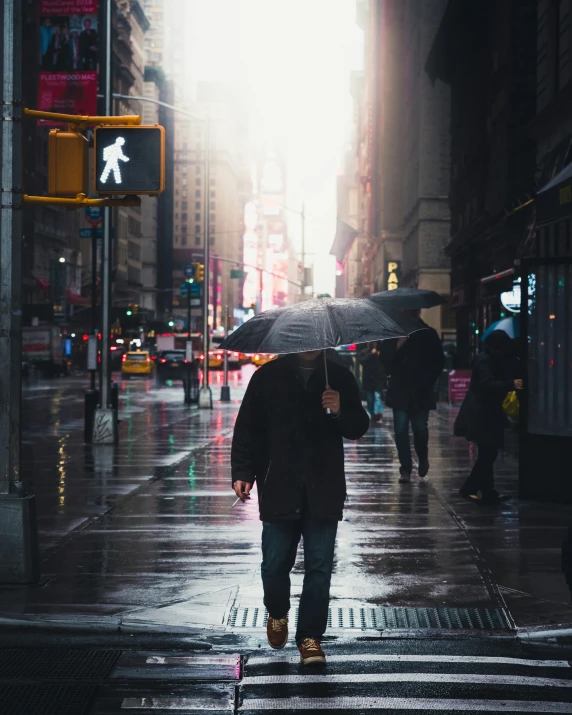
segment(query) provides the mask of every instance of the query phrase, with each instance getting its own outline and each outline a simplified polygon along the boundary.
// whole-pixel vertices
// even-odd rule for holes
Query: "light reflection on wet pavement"
[[[214,373],[215,409],[211,412],[185,408],[180,386],[157,389],[151,381],[134,381],[120,384],[120,444],[116,447],[86,447],[83,443],[83,380],[75,379],[34,386],[24,391],[23,475],[36,497],[43,558],[43,581],[39,587],[0,590],[1,615],[64,614],[72,616],[110,616],[164,624],[214,628],[226,626],[231,607],[261,607],[260,530],[255,495],[251,503],[232,508],[229,459],[233,423],[251,368],[231,375],[232,404],[218,403],[221,375]],[[398,485],[396,453],[388,427],[374,428],[358,443],[347,443],[348,506],[339,531],[332,587],[332,606],[499,607],[506,603],[518,626],[572,621],[569,593],[560,570],[560,546],[564,531],[572,519],[572,509],[510,502],[498,507],[479,507],[465,502],[456,494],[470,463],[470,447],[464,441],[451,438],[454,411],[444,404],[431,417],[430,486]],[[497,464],[498,490],[516,493],[516,462],[507,456]],[[302,583],[301,552],[293,574],[293,599],[299,595]]]

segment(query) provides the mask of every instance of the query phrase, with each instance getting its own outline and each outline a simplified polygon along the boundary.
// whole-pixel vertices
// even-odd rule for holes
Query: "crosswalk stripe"
[[[327,655],[327,663],[384,662],[413,662],[446,663],[493,664],[519,665],[537,667],[570,668],[570,662],[562,660],[542,660],[505,657],[480,656],[441,655],[411,654],[358,654],[354,655]],[[292,656],[259,657],[249,657],[247,662],[248,666],[272,665],[278,663],[299,663],[300,659],[297,654]]]
[[[388,698],[366,697],[316,698],[304,698],[291,697],[281,698],[248,699],[240,709],[244,711],[257,710],[345,710],[349,712],[363,709],[398,710],[417,710],[474,712],[551,713],[563,713],[570,715],[570,703],[560,702],[463,699]]]
[[[393,683],[397,682],[428,683],[476,684],[493,685],[506,685],[540,687],[572,688],[572,680],[531,677],[515,675],[480,674],[419,673],[372,673],[368,674],[337,674],[281,675],[244,677],[242,684],[250,686],[283,684],[294,685],[316,683]]]

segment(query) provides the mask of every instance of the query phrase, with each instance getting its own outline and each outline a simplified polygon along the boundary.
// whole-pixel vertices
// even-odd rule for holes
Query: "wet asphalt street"
[[[571,508],[511,501],[501,506],[476,507],[456,494],[472,460],[468,443],[450,437],[455,411],[443,404],[431,418],[430,486],[398,485],[396,453],[388,424],[371,430],[358,444],[347,443],[348,506],[338,534],[326,652],[332,656],[326,670],[309,675],[295,663],[293,645],[277,655],[266,648],[260,574],[260,525],[255,501],[232,508],[229,461],[232,425],[252,367],[231,375],[231,404],[219,404],[220,373],[214,373],[215,409],[211,412],[183,406],[181,386],[155,387],[151,380],[131,381],[120,384],[120,444],[116,447],[86,447],[83,443],[83,377],[33,385],[24,391],[23,476],[36,497],[43,563],[41,584],[28,588],[0,589],[0,614],[5,646],[51,644],[49,637],[16,643],[8,624],[61,628],[74,635],[75,646],[118,649],[85,704],[68,711],[60,703],[53,713],[186,712],[216,709],[245,712],[276,709],[419,712],[571,712],[570,650],[534,653],[514,640],[515,628],[522,636],[534,629],[572,623],[570,595],[560,570],[560,543],[572,516]],[[516,461],[507,455],[497,463],[498,489],[516,494]],[[292,573],[294,605],[302,584],[302,552]],[[160,661],[170,657],[200,657],[203,662]],[[217,668],[227,669],[217,685]],[[4,681],[0,667],[0,698]]]

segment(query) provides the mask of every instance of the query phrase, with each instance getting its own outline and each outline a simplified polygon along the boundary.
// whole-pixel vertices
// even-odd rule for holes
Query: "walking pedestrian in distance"
[[[328,622],[329,594],[338,521],[342,519],[346,490],[344,467],[343,438],[357,440],[368,430],[369,419],[362,406],[358,386],[352,374],[345,368],[328,360],[327,384],[323,353],[319,350],[295,355],[288,355],[266,364],[253,375],[241,406],[235,427],[231,456],[233,489],[243,502],[249,499],[254,481],[258,484],[259,511],[262,522],[262,577],[265,605],[268,611],[267,638],[272,649],[284,648],[288,639],[288,616],[290,608],[290,577],[301,536],[304,543],[304,579],[295,638],[303,665],[326,663],[321,641]]]
[[[421,485],[425,485],[429,469],[428,450],[429,434],[428,423],[430,411],[436,409],[435,385],[444,367],[444,355],[441,341],[436,331],[420,320],[420,310],[404,311],[418,320],[420,330],[411,334],[408,338],[400,338],[387,347],[384,360],[390,374],[385,404],[393,409],[395,439],[400,465],[399,483],[410,483],[413,465],[410,445],[409,428],[411,423],[415,449],[418,459],[418,472]]]
[[[475,358],[470,386],[455,422],[454,430],[455,436],[462,436],[477,445],[478,457],[470,474],[460,491],[461,496],[476,503],[497,503],[507,498],[506,495],[500,494],[494,488],[494,463],[504,443],[504,432],[507,421],[503,411],[502,404],[508,392],[515,390],[520,391],[523,387],[519,365],[511,339],[503,330],[495,330],[486,338],[484,352]]]
[[[359,360],[362,366],[362,388],[366,396],[367,407],[370,417],[371,422],[375,424],[380,424],[382,420],[384,409],[382,393],[386,385],[386,378],[385,369],[381,360],[377,343],[373,343],[359,353]]]

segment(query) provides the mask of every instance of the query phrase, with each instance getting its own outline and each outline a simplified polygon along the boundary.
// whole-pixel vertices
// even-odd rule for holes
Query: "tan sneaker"
[[[269,616],[267,623],[267,637],[269,645],[274,649],[280,649],[284,648],[288,640],[288,618],[286,617],[278,619],[275,619]]]
[[[298,646],[300,652],[301,662],[303,665],[316,664],[326,664],[326,657],[321,647],[319,639],[307,638]]]

